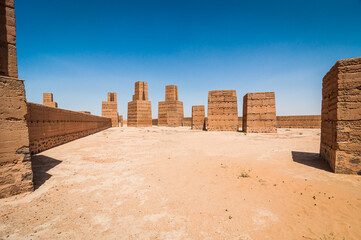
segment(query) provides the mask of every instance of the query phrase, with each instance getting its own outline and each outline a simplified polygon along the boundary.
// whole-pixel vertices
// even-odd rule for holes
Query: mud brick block
[[[275,96],[275,92],[258,92],[256,93],[248,93],[244,96],[243,103],[243,128],[242,126],[244,132],[253,133],[277,133],[276,124],[276,119]]]
[[[320,154],[323,159],[327,161],[335,173],[353,174],[357,174],[361,175],[361,57],[336,61],[336,63],[323,78],[322,92],[321,137]]]
[[[276,119],[276,127],[279,128],[321,128],[321,115],[298,115],[296,116],[277,116]]]
[[[215,90],[213,91],[209,91],[208,98],[208,115],[206,127],[208,131],[238,131],[238,120],[237,99],[236,90]]]
[[[197,130],[201,130],[205,129],[205,106],[203,105],[194,105],[196,106],[192,106],[192,122],[191,129]]]
[[[145,82],[139,81],[135,83],[135,93],[133,96],[133,101],[129,102],[128,103],[127,126],[130,127],[151,127],[152,125],[152,120],[151,103],[148,99],[148,84]]]
[[[51,107],[57,108],[58,106],[59,105],[55,102],[53,102],[53,93],[43,93],[43,105],[45,105]]]
[[[179,101],[178,98],[178,89],[176,85],[168,85],[167,87],[166,85],[165,96],[166,101],[162,101],[158,103],[158,126],[162,126],[173,127],[182,126],[183,122],[184,115],[183,108],[183,102]]]

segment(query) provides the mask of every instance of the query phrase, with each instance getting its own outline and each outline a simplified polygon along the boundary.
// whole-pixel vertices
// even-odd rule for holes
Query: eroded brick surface
[[[296,116],[277,116],[276,119],[276,127],[279,128],[321,128],[321,115],[298,115]]]
[[[208,108],[207,131],[237,131],[238,124],[238,120],[237,99],[236,90],[215,90],[213,91],[209,91],[208,96]]]
[[[191,127],[192,123],[192,117],[184,117],[182,121],[182,126]]]
[[[355,174],[361,175],[361,57],[348,59],[338,61],[323,78],[322,101],[321,145],[320,150],[321,157],[325,159],[336,173]]]
[[[183,108],[183,102],[179,101],[178,96],[178,89],[176,85],[168,85],[167,87],[166,85],[165,98],[166,100],[158,103],[158,126],[166,126],[171,127],[182,126],[182,123],[184,115]]]
[[[152,120],[151,103],[148,99],[148,87],[147,82],[145,82],[139,81],[135,83],[135,93],[133,96],[133,101],[129,102],[128,103],[127,126],[130,127],[151,127],[152,125]]]
[[[30,152],[34,154],[85,136],[92,134],[111,127],[111,119],[83,113],[57,108],[50,107],[39,104],[31,103],[27,102],[28,113],[26,117],[29,130]]]
[[[276,124],[276,119],[275,96],[275,92],[259,92],[257,93],[248,93],[244,96],[243,103],[243,131],[250,133],[277,133]]]
[[[205,106],[203,105],[195,105],[197,106],[192,106],[192,121],[191,128],[197,130],[203,130],[205,127]]]
[[[25,118],[27,110],[24,85],[22,80],[15,78],[0,76],[0,198],[6,197],[17,194],[33,190],[33,175],[31,165],[29,146],[29,139],[28,130]]]
[[[112,123],[112,127],[118,127],[119,125],[119,118],[117,104],[117,95],[114,91],[114,93],[108,92],[108,97],[107,101],[103,101],[102,104],[102,116],[104,117],[111,118]]]

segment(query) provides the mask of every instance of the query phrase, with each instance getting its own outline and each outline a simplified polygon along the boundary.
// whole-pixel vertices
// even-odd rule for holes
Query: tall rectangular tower
[[[204,127],[205,121],[205,106],[203,105],[195,105],[197,106],[192,106],[192,118],[191,129],[203,130],[205,126]]]
[[[323,78],[322,93],[321,137],[320,154],[329,164],[335,173],[356,174],[361,175],[361,57],[355,58],[336,61],[336,63]]]
[[[27,108],[24,84],[24,80],[18,79],[16,48],[16,34],[15,17],[14,0],[1,0],[0,3],[0,198],[6,197],[24,192],[33,190],[33,174],[31,164],[31,160],[29,148],[29,138],[28,129],[25,117],[27,113]]]
[[[53,102],[53,93],[43,93],[43,105],[50,106],[48,107],[53,107],[57,108],[58,106],[57,102]]]
[[[118,127],[119,125],[119,121],[117,105],[117,94],[114,92],[108,92],[108,97],[107,101],[103,101],[102,104],[102,116],[104,117],[111,118],[112,120],[112,127]]]
[[[208,98],[208,113],[207,126],[207,130],[212,131],[238,131],[238,120],[237,99],[236,90],[215,90],[213,91],[209,91]]]
[[[243,103],[243,131],[250,133],[277,133],[276,124],[276,117],[275,96],[275,92],[259,92],[257,93],[248,93],[244,96]]]
[[[168,85],[167,87],[166,85],[165,96],[165,101],[162,101],[158,103],[158,126],[167,126],[171,127],[182,126],[182,121],[184,116],[183,107],[183,102],[179,101],[178,96],[178,89],[176,85]]]
[[[133,96],[133,101],[129,102],[128,103],[127,126],[130,127],[151,127],[152,125],[152,120],[151,103],[148,99],[148,87],[147,82],[145,82],[139,81],[135,83],[135,93]]]

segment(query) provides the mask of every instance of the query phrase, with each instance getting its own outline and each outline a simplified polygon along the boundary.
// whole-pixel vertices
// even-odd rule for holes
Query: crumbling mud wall
[[[212,91],[209,91],[208,96],[208,109],[207,130],[210,131],[237,131],[238,125],[237,99],[236,90],[216,90]]]
[[[205,129],[205,106],[203,105],[194,105],[196,106],[192,106],[192,120],[191,129],[196,130],[201,130]]]
[[[4,76],[0,76],[0,198],[2,198],[33,190],[33,175],[31,165],[29,146],[29,139],[28,130],[25,118],[27,111],[24,84],[22,80]]]
[[[112,127],[119,127],[119,118],[117,104],[117,94],[114,92],[108,92],[108,97],[107,101],[103,101],[102,104],[102,117],[104,117],[111,118],[112,122]]]
[[[168,85],[167,87],[166,85],[165,96],[165,101],[162,101],[158,103],[158,126],[164,126],[173,127],[182,126],[183,116],[184,118],[183,106],[183,102],[179,101],[178,94],[178,87],[175,85]]]
[[[127,126],[130,127],[151,127],[152,125],[152,118],[151,103],[148,99],[148,86],[147,82],[145,82],[139,81],[135,83],[135,93],[133,96],[133,101],[129,102],[128,103]]]
[[[29,131],[30,151],[33,155],[34,154],[71,141],[103,130],[112,127],[111,119],[73,111],[45,106],[40,104],[31,103],[27,103],[28,113],[26,117]]]
[[[57,102],[54,102],[53,99],[53,94],[51,93],[43,93],[43,105],[50,106],[48,107],[53,107],[57,108],[58,106]]]
[[[357,174],[361,175],[361,57],[356,58],[341,60],[336,63],[323,78],[322,92],[321,137],[320,153],[321,157],[329,163],[334,172],[348,174]]]
[[[8,197],[14,195],[33,190],[33,175],[31,165],[31,161],[29,149],[29,139],[28,130],[25,118],[27,111],[24,83],[23,80],[18,79],[16,44],[16,28],[14,2],[13,0],[0,0],[0,198]]]
[[[321,128],[321,115],[299,115],[295,116],[277,116],[276,119],[276,128]]]
[[[182,121],[182,126],[189,127],[191,127],[192,123],[192,117],[184,117]]]
[[[243,131],[250,133],[277,133],[276,124],[276,117],[275,96],[275,92],[258,92],[256,93],[248,93],[244,96],[243,103]]]

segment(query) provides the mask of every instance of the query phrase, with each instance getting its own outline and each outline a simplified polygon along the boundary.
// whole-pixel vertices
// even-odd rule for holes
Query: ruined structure
[[[151,103],[148,99],[148,87],[147,82],[145,82],[139,81],[135,83],[135,93],[133,96],[133,101],[129,102],[128,103],[127,126],[130,127],[151,127],[152,125],[152,120]]]
[[[91,115],[86,113],[82,113],[63,109],[50,107],[38,104],[28,102],[27,105],[28,110],[27,119],[27,123],[29,130],[30,152],[34,154],[85,136],[92,134],[111,127],[111,120],[108,118]]]
[[[277,116],[276,119],[276,128],[321,128],[321,116],[319,115],[297,115],[295,116]]]
[[[118,117],[119,121],[119,126],[121,127],[125,126],[124,125],[123,115],[119,115],[119,119]]]
[[[191,129],[198,130],[203,130],[205,127],[205,106],[203,105],[195,105],[197,106],[192,106],[192,120]]]
[[[208,111],[207,126],[207,130],[212,131],[237,131],[238,122],[237,99],[236,90],[215,90],[213,91],[209,91],[208,96]]]
[[[182,126],[182,121],[184,116],[183,109],[183,102],[179,101],[178,96],[178,89],[176,85],[168,85],[167,87],[166,85],[165,96],[165,101],[163,101],[159,102],[158,107],[158,126],[166,126],[171,127]]]
[[[28,130],[25,117],[27,113],[26,99],[25,94],[24,81],[19,79],[18,80],[16,45],[16,34],[14,0],[2,0],[0,3],[0,93],[0,198],[6,197],[24,192],[33,190],[33,175],[31,165],[29,147],[29,139]]]
[[[259,92],[257,93],[248,93],[244,96],[243,103],[243,131],[250,133],[277,133],[276,124],[276,119],[275,96],[275,92]]]
[[[57,102],[53,102],[53,94],[51,93],[43,93],[43,105],[50,106],[48,107],[53,107],[57,108],[58,106]]]
[[[336,61],[336,63],[323,78],[322,97],[322,107],[321,140],[320,153],[321,157],[327,161],[334,172],[338,173],[353,174],[357,174],[361,175],[361,57]]]
[[[114,91],[114,93],[108,92],[108,97],[107,101],[103,101],[102,104],[102,116],[104,117],[111,118],[112,122],[112,127],[118,127],[119,125],[119,120],[117,104],[117,95]]]

